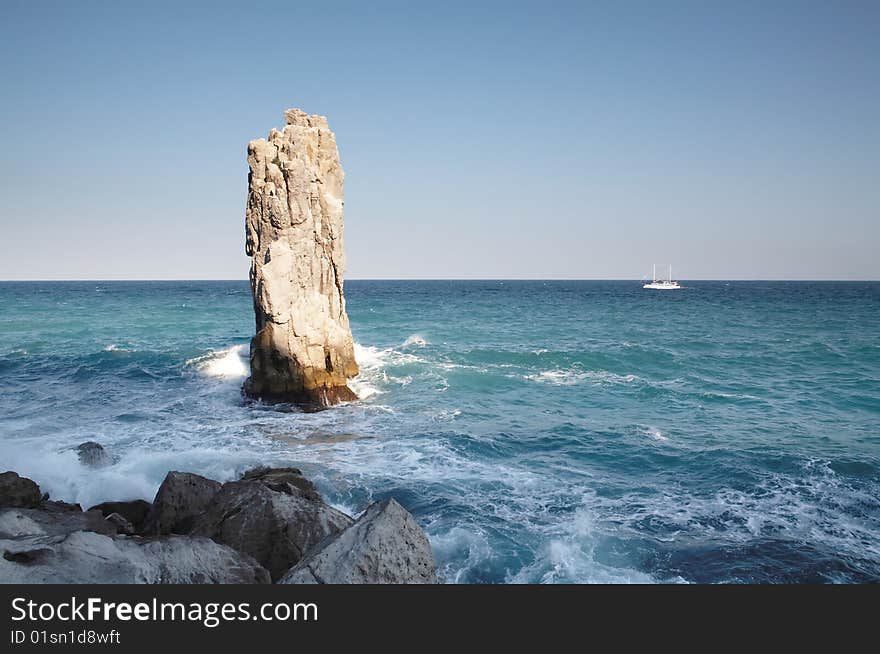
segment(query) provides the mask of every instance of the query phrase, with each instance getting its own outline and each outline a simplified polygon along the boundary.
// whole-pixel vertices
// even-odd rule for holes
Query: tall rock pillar
[[[257,329],[250,346],[251,375],[243,386],[246,395],[272,402],[291,402],[310,407],[324,407],[358,398],[347,386],[347,379],[358,374],[343,292],[345,261],[343,234],[343,177],[336,142],[325,117],[290,109],[285,112],[286,125],[282,130],[272,129],[267,139],[252,140],[248,145],[249,185],[246,214],[246,252],[252,259],[250,275]]]

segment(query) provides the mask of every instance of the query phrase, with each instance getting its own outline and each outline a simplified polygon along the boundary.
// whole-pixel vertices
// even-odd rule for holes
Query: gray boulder
[[[173,536],[144,540],[109,536],[87,531],[76,531],[65,535],[20,537],[15,539],[0,539],[0,579],[7,583],[19,583],[180,584],[235,583],[269,583],[269,574],[251,558],[208,539]]]
[[[107,453],[101,444],[93,441],[88,441],[77,446],[77,452],[80,462],[87,466],[96,468],[109,466],[113,463],[112,459]]]
[[[196,519],[208,509],[221,487],[219,482],[191,473],[172,471],[167,474],[158,491],[145,521],[143,532],[151,535],[175,533],[186,534],[190,532]]]
[[[352,518],[322,502],[312,488],[304,490],[294,483],[265,484],[265,474],[262,481],[251,478],[224,484],[207,509],[196,521],[191,533],[195,535],[206,536],[251,556],[268,570],[273,580],[277,579],[301,559],[307,551],[328,536],[335,534],[351,524]],[[283,476],[280,472],[272,478]]]
[[[43,498],[39,486],[33,481],[27,478],[21,477],[14,471],[8,471],[0,474],[0,507],[37,507]]]
[[[357,521],[339,534],[329,538],[284,575],[278,583],[288,584],[437,584],[435,559],[426,536],[411,514],[392,498],[371,505]]]

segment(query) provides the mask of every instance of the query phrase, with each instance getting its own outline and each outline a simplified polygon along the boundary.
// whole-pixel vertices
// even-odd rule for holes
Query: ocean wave
[[[799,557],[814,558],[818,576],[840,575],[839,562],[841,558],[865,566],[859,571],[848,571],[861,579],[880,578],[880,506],[876,498],[876,484],[854,484],[834,471],[830,461],[808,459],[797,473],[768,475],[751,488],[722,487],[712,495],[700,496],[689,492],[672,490],[650,497],[639,494],[627,495],[613,502],[598,500],[595,505],[608,525],[614,525],[618,537],[638,542],[648,538],[660,543],[676,543],[678,560],[673,565],[685,577],[697,581],[709,578],[726,581],[766,580],[761,577],[724,577],[723,563],[737,548],[747,556],[758,556],[749,552],[763,548],[769,550],[778,569],[793,565],[792,574],[808,574],[797,570]],[[716,570],[706,570],[706,561],[699,557],[688,559],[688,552],[707,552],[714,548],[725,551],[728,555],[713,559],[720,567]],[[826,570],[821,567],[823,558],[828,564]],[[653,574],[664,574],[662,567]]]
[[[357,395],[358,399],[365,400],[384,393],[385,392],[375,386],[367,380],[363,378],[363,373],[357,377],[353,378],[348,381],[348,385],[353,392]]]
[[[403,365],[413,363],[423,363],[424,359],[412,354],[398,351],[393,348],[381,348],[373,346],[366,346],[359,343],[355,342],[354,346],[355,358],[360,368],[369,370],[382,368],[394,365]]]
[[[243,344],[238,344],[222,350],[212,352],[186,361],[186,365],[194,367],[202,374],[208,377],[228,381],[242,380],[249,375],[249,362],[247,356],[247,346]]]
[[[415,346],[422,347],[430,344],[425,338],[418,334],[411,334],[401,345],[401,347]]]
[[[602,533],[596,526],[593,514],[585,506],[575,512],[571,519],[551,526],[545,535],[543,545],[539,547],[534,561],[513,574],[509,574],[505,581],[518,584],[527,583],[555,584],[560,583],[654,583],[658,581],[647,573],[628,567],[613,566],[602,562],[597,555]]]
[[[670,439],[665,435],[663,434],[661,430],[655,427],[649,426],[640,426],[640,430],[642,434],[653,440],[660,442],[666,442]]]
[[[523,379],[560,386],[573,385],[588,381],[596,385],[621,384],[628,384],[642,380],[638,376],[630,374],[622,375],[603,370],[591,371],[574,368],[568,369],[556,369],[523,375]]]

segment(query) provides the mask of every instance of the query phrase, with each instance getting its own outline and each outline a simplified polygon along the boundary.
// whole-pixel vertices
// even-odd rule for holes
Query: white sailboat
[[[652,281],[643,285],[643,288],[647,289],[668,290],[680,289],[681,287],[678,282],[672,280],[672,267],[669,263],[668,270],[668,275],[667,279],[658,279],[656,269],[656,265],[654,263]]]

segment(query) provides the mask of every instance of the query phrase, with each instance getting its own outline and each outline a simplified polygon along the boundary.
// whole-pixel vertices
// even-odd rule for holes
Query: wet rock
[[[422,584],[437,583],[435,561],[427,538],[411,514],[392,498],[371,505],[356,522],[311,552],[281,578],[279,584]]]
[[[153,505],[145,500],[134,500],[131,501],[105,502],[94,506],[89,509],[91,511],[99,511],[105,518],[115,513],[124,518],[132,527],[136,533],[140,533],[143,529],[148,515]]]
[[[167,474],[158,491],[144,523],[143,532],[147,534],[185,534],[190,532],[196,519],[207,510],[221,487],[219,482],[191,473],[172,471]]]
[[[24,477],[20,477],[15,471],[8,471],[0,474],[0,507],[37,507],[43,499],[39,486],[33,481]]]
[[[258,467],[247,471],[241,477],[241,481],[258,481],[273,490],[281,492],[292,492],[292,487],[299,490],[306,498],[322,501],[313,483],[303,476],[300,469],[291,467],[280,468]]]
[[[115,538],[87,531],[76,531],[68,534],[55,536],[33,536],[10,539],[0,538],[0,579],[7,583],[105,583],[152,584],[269,583],[269,574],[250,557],[208,539],[173,536],[145,540],[120,537]]]
[[[84,465],[95,468],[105,467],[114,463],[101,444],[93,441],[89,441],[81,444],[76,448],[79,460]]]
[[[302,558],[309,549],[327,537],[347,527],[352,521],[350,517],[315,498],[313,489],[303,490],[288,480],[297,473],[286,472],[268,476],[272,481],[247,479],[224,484],[207,509],[196,521],[191,533],[212,538],[254,558],[270,572],[274,581]]]

